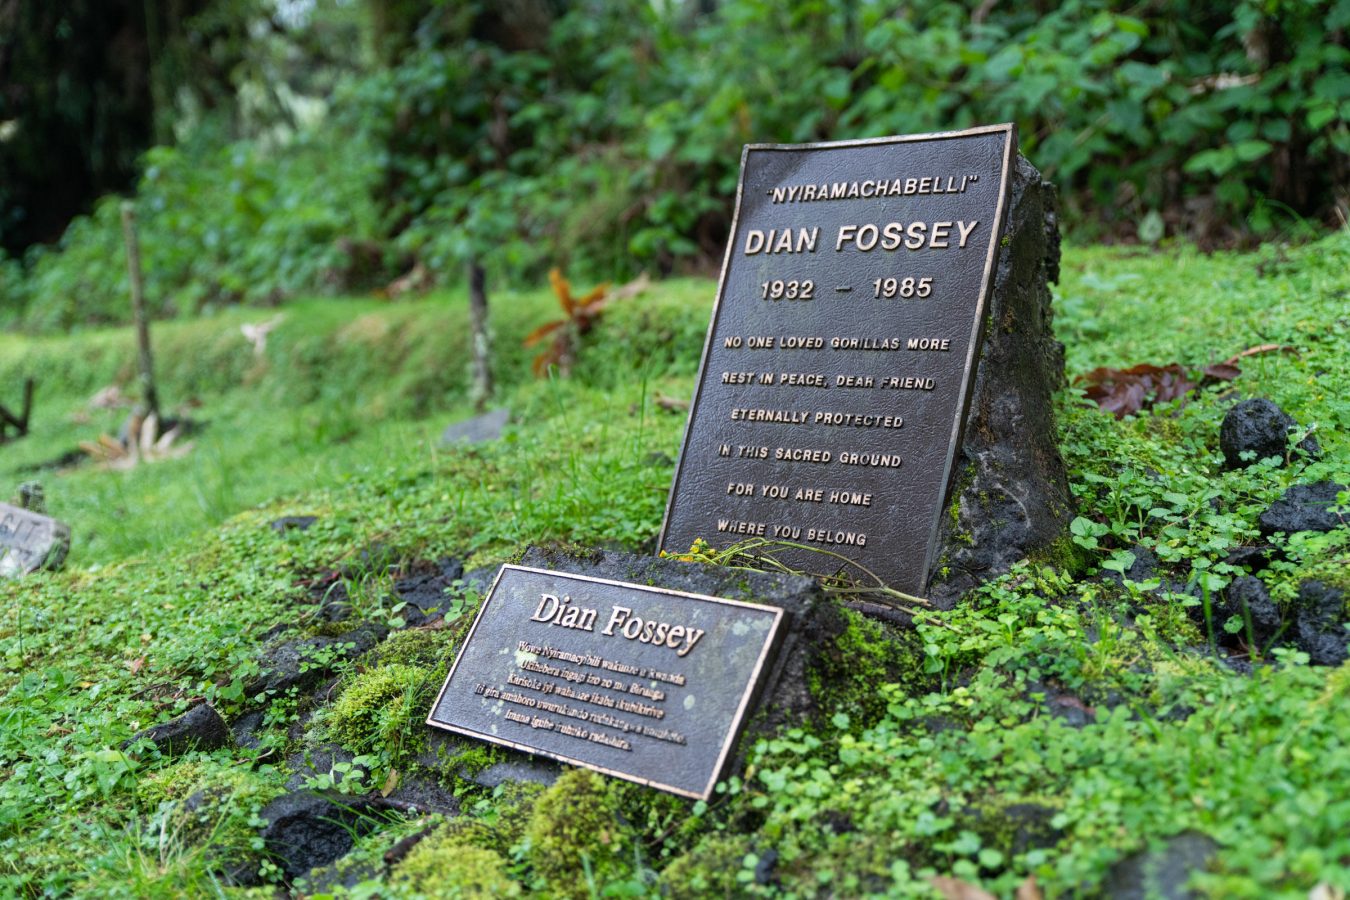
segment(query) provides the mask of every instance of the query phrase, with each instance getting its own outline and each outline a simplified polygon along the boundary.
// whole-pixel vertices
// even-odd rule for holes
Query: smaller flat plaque
[[[714,597],[517,566],[504,565],[480,608],[426,724],[580,766],[688,797],[707,799],[721,776],[776,639],[783,613],[780,609]]]

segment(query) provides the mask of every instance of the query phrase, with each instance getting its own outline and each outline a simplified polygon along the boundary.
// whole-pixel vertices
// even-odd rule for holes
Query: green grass
[[[462,296],[438,295],[410,303],[384,304],[366,300],[308,301],[285,307],[283,323],[270,335],[265,356],[256,359],[238,326],[270,317],[242,311],[198,321],[156,324],[154,334],[159,390],[165,408],[203,424],[187,457],[114,473],[83,464],[57,474],[33,470],[103,433],[117,435],[130,410],[91,410],[87,401],[102,388],[116,384],[135,400],[134,344],[127,329],[56,338],[23,339],[0,335],[0,383],[15,384],[33,376],[39,384],[31,435],[0,450],[0,497],[24,479],[43,482],[49,512],[72,524],[76,537],[73,564],[101,563],[158,550],[257,504],[338,484],[353,476],[434,464],[441,430],[448,422],[469,416],[467,318]],[[613,404],[641,403],[644,377],[655,387],[696,367],[703,324],[678,312],[711,296],[706,284],[674,281],[612,311],[611,342],[592,353],[577,375],[597,391],[613,390]],[[495,368],[505,403],[521,421],[552,419],[572,402],[533,385],[521,337],[558,313],[551,292],[503,293],[494,298]],[[688,387],[682,382],[664,389],[685,397]]]
[[[693,884],[740,894],[773,894],[753,881],[756,861],[774,849],[779,894],[931,896],[930,875],[955,875],[1007,897],[1030,875],[1050,897],[1094,895],[1113,862],[1165,836],[1194,828],[1220,843],[1216,864],[1195,886],[1214,897],[1305,897],[1319,881],[1349,889],[1350,668],[1311,668],[1294,653],[1251,647],[1258,674],[1240,677],[1213,659],[1181,596],[1103,585],[1096,576],[1140,545],[1159,555],[1168,579],[1219,589],[1238,572],[1224,562],[1229,547],[1256,542],[1255,515],[1289,484],[1350,474],[1350,349],[1350,233],[1299,248],[1205,257],[1192,250],[1068,249],[1056,310],[1072,377],[1098,365],[1177,362],[1197,367],[1265,342],[1295,347],[1244,359],[1238,381],[1121,423],[1083,406],[1072,390],[1059,399],[1061,439],[1081,517],[1093,526],[1081,571],[1029,565],[990,583],[943,622],[919,628],[930,694],[879,684],[876,711],[867,722],[842,714],[760,744],[711,804],[690,804],[627,785],[574,779],[539,802],[477,790],[447,775],[477,826],[443,845],[451,856],[470,844],[479,876],[545,894],[688,892]],[[263,359],[254,359],[237,326],[267,317],[248,311],[155,326],[163,397],[206,423],[188,456],[122,473],[86,468],[41,475],[52,512],[71,522],[77,538],[66,570],[0,586],[0,893],[24,895],[182,896],[249,893],[220,884],[221,860],[249,853],[255,813],[288,777],[278,760],[304,746],[287,736],[303,698],[242,696],[264,633],[279,622],[310,630],[307,584],[379,543],[400,559],[453,555],[484,566],[543,540],[643,548],[658,530],[684,416],[657,408],[654,395],[689,396],[714,289],[708,281],[677,281],[615,308],[586,345],[573,380],[535,382],[519,338],[556,313],[546,291],[493,297],[500,399],[516,416],[503,441],[474,448],[439,448],[440,428],[468,412],[464,302],[455,294],[396,304],[331,299],[289,305]],[[0,494],[29,467],[117,425],[123,413],[87,412],[87,397],[109,383],[132,384],[130,335],[124,330],[31,340],[0,336],[0,385],[34,372],[40,383],[34,434],[0,450]],[[412,643],[381,669],[347,666],[332,734],[376,760],[373,782],[408,766],[422,735],[415,716],[382,715],[360,704],[410,682]],[[1321,461],[1222,472],[1217,427],[1234,395],[1271,397],[1319,436]],[[262,746],[135,762],[117,748],[135,730],[178,713],[202,697],[231,717],[262,710],[268,723]],[[577,851],[592,867],[559,876],[553,816],[569,804],[568,790],[594,796],[617,844]],[[1289,547],[1289,561],[1263,574],[1276,596],[1289,598],[1300,578],[1347,570],[1344,540]],[[1017,847],[1007,809],[1043,809],[1046,846]],[[386,825],[357,844],[372,861],[421,822]],[[1047,695],[1074,697],[1087,711],[1083,728],[1064,724]],[[319,516],[310,531],[276,534],[266,523],[287,513]],[[352,585],[370,617],[386,616],[378,580]],[[449,653],[458,633],[427,633],[434,653]],[[215,800],[190,817],[182,801],[203,789]],[[438,871],[431,849],[417,857],[418,872]],[[408,894],[408,877],[369,889]]]

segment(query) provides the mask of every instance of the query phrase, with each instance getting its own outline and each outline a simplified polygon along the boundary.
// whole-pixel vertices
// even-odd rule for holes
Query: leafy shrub
[[[238,302],[271,305],[288,296],[332,288],[332,277],[350,263],[343,242],[364,239],[374,232],[375,216],[365,150],[359,141],[339,140],[337,134],[317,133],[281,147],[249,140],[214,147],[205,136],[184,147],[158,147],[148,152],[135,203],[147,306],[155,317],[198,313]],[[57,248],[31,250],[27,262],[27,281],[13,308],[23,310],[16,318],[25,329],[39,331],[129,321],[130,308],[119,198],[105,197],[89,216],[74,219]],[[14,264],[0,265],[0,289],[7,286]]]

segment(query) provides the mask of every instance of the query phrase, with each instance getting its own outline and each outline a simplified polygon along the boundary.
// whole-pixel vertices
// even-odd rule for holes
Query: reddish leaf
[[[573,346],[576,335],[584,335],[591,330],[611,298],[608,294],[609,283],[601,284],[579,299],[572,296],[571,285],[556,266],[549,273],[550,282],[564,313],[564,318],[541,326],[533,331],[523,339],[523,346],[530,347],[538,343],[549,334],[554,334],[553,345],[533,360],[532,368],[536,377],[544,374],[550,365],[558,364],[562,375],[567,376],[570,362],[578,349]],[[571,331],[564,327],[571,324]]]
[[[143,655],[141,657],[128,661],[128,667],[132,675],[137,675],[147,662],[147,657]]]
[[[557,364],[558,360],[558,356],[556,348],[542,352],[534,359],[532,365],[532,372],[537,377],[543,377],[551,365]]]
[[[1164,366],[1144,363],[1121,370],[1099,367],[1076,379],[1085,386],[1085,394],[1104,411],[1112,413],[1118,418],[1137,413],[1157,403],[1165,403],[1180,399],[1195,391],[1208,380],[1225,381],[1234,379],[1241,372],[1236,366],[1228,364],[1206,367],[1202,377],[1193,375],[1180,365],[1175,363]]]
[[[658,392],[653,396],[654,403],[660,408],[672,412],[680,412],[689,410],[689,403],[690,402],[667,396]]]
[[[577,305],[583,307],[587,307],[604,299],[610,286],[610,282],[604,282],[583,297],[576,301]]]
[[[1206,378],[1223,381],[1231,381],[1236,379],[1241,373],[1241,369],[1230,361],[1228,362],[1206,366],[1203,370],[1203,374]]]
[[[575,309],[575,303],[571,295],[570,284],[557,267],[550,270],[549,277],[551,285],[565,314],[570,317]]]
[[[1055,697],[1052,702],[1063,707],[1076,709],[1090,715],[1095,716],[1095,708],[1086,704],[1080,699],[1074,696],[1065,694]]]
[[[528,348],[541,341],[544,337],[562,327],[566,324],[564,320],[557,320],[541,326],[534,330],[523,339],[522,345]]]

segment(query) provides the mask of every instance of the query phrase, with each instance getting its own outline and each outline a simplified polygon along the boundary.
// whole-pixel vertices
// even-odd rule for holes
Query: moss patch
[[[507,862],[498,853],[471,846],[462,846],[446,851],[419,853],[423,848],[419,845],[398,870],[397,880],[420,892],[431,896],[453,898],[489,898],[522,896],[522,886],[507,874]]]
[[[751,852],[750,838],[738,835],[716,834],[704,839],[696,848],[674,860],[662,873],[659,884],[662,895],[678,900],[701,900],[705,898],[730,898],[742,895],[746,887],[739,877],[746,858]]]
[[[808,675],[810,692],[822,709],[845,713],[866,722],[885,710],[877,689],[880,685],[890,683],[899,684],[908,691],[918,692],[929,680],[923,671],[923,648],[916,632],[890,629],[851,610],[843,609],[847,624],[829,650],[820,654],[819,662]]]
[[[1063,534],[1049,544],[1035,550],[1027,557],[1031,563],[1050,566],[1062,572],[1077,576],[1086,573],[1089,563],[1088,553],[1076,544],[1068,534]]]
[[[413,628],[393,634],[375,650],[379,665],[403,665],[434,669],[445,671],[459,641],[461,628]]]
[[[328,727],[333,738],[349,749],[359,753],[382,747],[395,759],[421,746],[423,736],[422,721],[432,688],[432,673],[423,668],[397,663],[378,667],[360,675],[344,689],[328,713]]]
[[[545,881],[549,891],[559,896],[585,896],[586,884],[578,875],[588,868],[597,885],[612,881],[626,869],[633,858],[635,837],[620,817],[617,792],[604,778],[588,770],[574,769],[566,772],[537,800],[526,830],[534,872]]]

